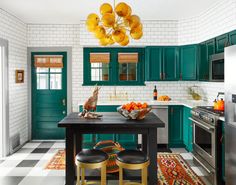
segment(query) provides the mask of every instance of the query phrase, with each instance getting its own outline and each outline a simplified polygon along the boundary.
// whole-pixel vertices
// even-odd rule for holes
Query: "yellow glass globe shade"
[[[125,17],[125,18],[129,18],[131,16],[132,12],[132,10],[130,6],[128,4],[128,11],[126,16]]]
[[[123,41],[125,37],[125,34],[122,30],[118,29],[116,31],[115,29],[112,33],[112,37],[114,41],[118,43]]]
[[[88,15],[86,23],[87,22],[89,24],[98,24],[100,20],[99,16],[97,14],[93,13],[92,13]]]
[[[108,43],[109,45],[113,45],[115,42],[112,37],[112,35],[109,35],[108,38],[109,38]]]
[[[94,32],[96,28],[98,25],[97,23],[92,22],[89,20],[87,20],[86,23],[87,30],[91,32]]]
[[[114,14],[110,13],[105,13],[102,17],[102,22],[105,27],[112,27],[115,23],[115,18]]]
[[[135,15],[132,15],[129,20],[129,25],[131,29],[136,27],[140,24],[140,20],[139,16]]]
[[[125,46],[129,44],[129,38],[126,34],[125,37],[123,41],[118,43],[120,44],[118,45]]]
[[[115,8],[115,11],[118,16],[122,17],[126,17],[128,14],[130,10],[129,11],[129,7],[126,3],[122,2],[120,3],[118,3]]]
[[[99,39],[99,44],[103,46],[107,46],[109,43],[109,37],[107,36],[105,36]]]
[[[143,35],[143,31],[139,29],[135,28],[133,29],[131,29],[130,34],[132,38],[136,40],[140,39]]]
[[[112,13],[113,11],[113,10],[112,6],[108,3],[105,3],[100,6],[100,11],[101,15],[103,15],[107,13]]]
[[[106,32],[103,26],[97,26],[94,33],[96,38],[100,39],[104,37],[105,37],[106,33]]]

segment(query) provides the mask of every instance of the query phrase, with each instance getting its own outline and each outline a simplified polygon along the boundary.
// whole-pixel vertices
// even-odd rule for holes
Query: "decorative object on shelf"
[[[24,70],[16,70],[15,73],[15,82],[18,83],[24,83]]]
[[[83,106],[83,111],[80,113],[79,114],[80,117],[82,117],[90,119],[97,119],[103,116],[100,114],[98,114],[94,112],[89,112],[92,111],[96,111],[98,97],[98,93],[100,89],[96,84],[94,91],[93,90],[93,95],[86,100]]]
[[[132,102],[130,103],[128,103],[121,106],[117,108],[117,110],[120,114],[126,118],[131,119],[140,120],[144,119],[146,114],[148,114],[151,110],[152,109],[147,103],[143,103],[143,104],[139,102],[138,103]]]
[[[143,35],[143,27],[141,22],[139,16],[132,14],[132,10],[130,6],[123,2],[121,2],[116,5],[114,0],[114,10],[113,8],[109,3],[105,3],[100,6],[100,8],[101,20],[98,15],[94,13],[89,14],[87,18],[86,24],[87,28],[88,31],[92,32],[99,41],[100,45],[105,46],[109,45],[113,45],[114,43],[118,43],[119,45],[124,46],[128,45],[130,39],[128,35],[130,35],[132,39],[139,40]]]
[[[200,94],[200,90],[198,86],[191,86],[193,87],[188,87],[188,94],[192,96],[191,97],[194,99],[192,100],[201,100],[202,98]]]
[[[163,95],[158,97],[158,101],[170,101],[172,99],[170,97],[166,95]]]
[[[94,149],[99,149],[105,152],[109,155],[109,157],[107,165],[107,173],[115,173],[119,171],[119,168],[116,163],[116,159],[117,153],[124,150],[124,148],[117,142],[115,142],[111,140],[107,140],[105,141],[101,141],[97,143],[94,147]]]

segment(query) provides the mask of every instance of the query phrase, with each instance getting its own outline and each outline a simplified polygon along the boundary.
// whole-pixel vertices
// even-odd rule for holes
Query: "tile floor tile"
[[[36,177],[28,176],[24,178],[19,184],[20,185],[43,185],[43,181],[45,177]]]
[[[183,148],[171,148],[170,150],[174,153],[188,153],[188,151]]]
[[[34,149],[35,148],[22,148],[16,152],[19,153],[27,153],[27,154],[31,153]]]
[[[34,149],[38,147],[41,143],[42,142],[29,142],[31,143],[27,143],[22,147],[25,148],[33,148]]]
[[[23,160],[7,160],[9,159],[6,160],[0,164],[0,167],[15,167]]]
[[[63,148],[61,149],[65,148],[65,143],[63,142],[59,142],[57,143],[58,142],[54,143],[52,147],[50,148]]]
[[[65,178],[63,177],[54,177],[50,176],[50,177],[45,178],[42,182],[43,185],[64,185],[65,183]]]
[[[3,185],[17,185],[22,181],[24,177],[12,177],[6,176],[8,177],[0,177],[0,184]]]
[[[0,167],[0,175],[1,177],[5,176],[11,171],[15,168],[13,167]]]
[[[54,144],[56,142],[43,142],[45,143],[41,143],[37,148],[51,148]]]
[[[45,170],[44,168],[38,167],[35,167],[30,169],[32,170],[26,175],[29,176],[47,176],[50,170]]]
[[[193,160],[193,157],[191,153],[181,153],[180,155],[184,158],[182,159],[189,160]]]
[[[7,176],[23,176],[23,177],[27,176],[27,175],[31,170],[33,168],[29,167],[16,167],[14,168],[10,171],[8,171],[10,172],[5,175]]]
[[[42,153],[30,153],[27,157],[23,159],[24,161],[24,159],[27,160],[39,160],[46,154]]]
[[[33,167],[40,161],[38,160],[24,160],[20,162],[17,166],[18,167]]]
[[[50,148],[37,148],[35,149],[30,153],[47,153]]]

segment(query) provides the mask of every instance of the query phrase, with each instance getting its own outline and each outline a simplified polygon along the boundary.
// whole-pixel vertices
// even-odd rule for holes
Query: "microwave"
[[[215,54],[211,56],[209,64],[209,73],[210,81],[219,82],[223,82],[224,80],[224,53],[218,53],[220,54]]]

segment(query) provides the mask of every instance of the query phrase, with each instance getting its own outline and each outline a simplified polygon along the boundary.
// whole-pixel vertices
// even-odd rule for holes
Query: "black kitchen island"
[[[80,118],[77,113],[71,113],[61,121],[58,123],[58,127],[62,127],[66,128],[66,185],[74,185],[76,179],[75,156],[78,152],[82,150],[82,135],[85,134],[142,134],[142,150],[147,153],[150,159],[150,163],[148,177],[148,184],[151,185],[157,184],[157,128],[166,126],[165,124],[152,112],[147,115],[145,119],[141,120],[128,120],[123,117],[117,112],[104,112],[102,119],[88,119]],[[108,178],[109,181],[109,175]]]

